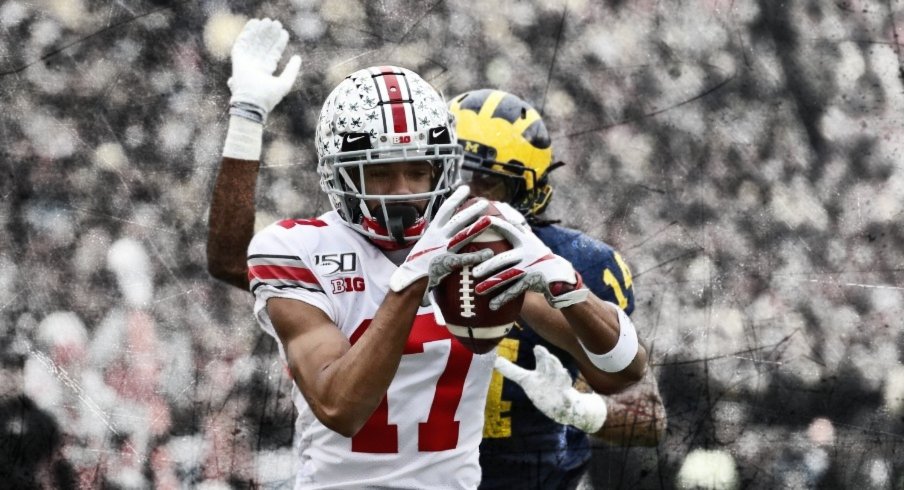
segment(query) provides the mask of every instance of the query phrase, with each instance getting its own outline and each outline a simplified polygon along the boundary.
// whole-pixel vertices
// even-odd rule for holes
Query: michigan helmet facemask
[[[500,90],[482,89],[464,93],[451,99],[450,110],[456,119],[456,129],[460,143],[464,149],[463,171],[466,175],[464,180],[472,182],[472,190],[491,187],[501,181],[505,187],[505,197],[496,199],[506,201],[531,220],[542,213],[548,205],[553,191],[548,181],[548,173],[561,164],[554,164],[550,139],[542,118],[533,107],[515,95]]]
[[[460,182],[461,147],[457,144],[452,119],[444,101],[437,91],[413,71],[393,66],[379,66],[356,71],[341,82],[326,99],[321,112],[315,138],[321,187],[327,194],[332,206],[349,226],[385,249],[396,249],[410,246],[418,239],[443,201]],[[404,164],[412,162],[426,162],[432,166],[432,181],[430,191],[414,194],[387,194],[368,191],[364,177],[375,165]]]

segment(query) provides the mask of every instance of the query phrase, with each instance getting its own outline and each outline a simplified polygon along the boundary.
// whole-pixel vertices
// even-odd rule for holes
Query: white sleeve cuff
[[[263,125],[240,116],[230,115],[229,125],[223,151],[223,156],[226,157],[240,160],[259,161],[261,156],[262,150]]]

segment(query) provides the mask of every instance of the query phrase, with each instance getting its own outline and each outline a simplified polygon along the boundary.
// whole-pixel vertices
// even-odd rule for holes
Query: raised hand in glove
[[[552,252],[530,229],[526,224],[518,225],[497,217],[490,217],[491,226],[502,235],[513,245],[513,249],[498,255],[482,263],[473,269],[473,276],[481,278],[496,270],[506,269],[478,283],[475,290],[478,294],[490,294],[507,286],[490,301],[490,309],[495,309],[528,290],[542,293],[553,308],[563,308],[586,300],[589,290],[584,286],[579,274],[575,272],[570,262]]]
[[[597,433],[603,425],[607,416],[607,406],[602,397],[594,393],[582,393],[573,388],[573,380],[560,361],[543,346],[538,345],[533,348],[537,367],[532,371],[520,367],[498,355],[495,361],[495,368],[505,377],[520,385],[537,409],[553,420],[561,424],[574,426],[587,433]]]
[[[484,250],[472,253],[455,254],[463,247],[490,225],[489,217],[482,216],[488,205],[488,201],[481,200],[456,214],[457,209],[468,196],[470,192],[468,186],[461,186],[443,203],[430,223],[405,260],[393,274],[390,279],[390,287],[392,291],[399,292],[423,277],[429,277],[428,290],[435,286],[454,269],[467,265],[475,265],[492,256],[492,251]]]
[[[232,94],[230,101],[230,113],[261,123],[265,121],[268,114],[287,93],[291,88],[299,71],[301,60],[298,55],[292,56],[281,74],[274,77],[274,72],[288,42],[289,35],[280,22],[266,19],[252,19],[248,21],[234,43],[231,54],[232,64],[232,76],[227,82]]]

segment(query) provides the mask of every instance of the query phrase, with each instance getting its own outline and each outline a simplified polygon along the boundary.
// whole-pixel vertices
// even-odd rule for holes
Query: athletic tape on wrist
[[[230,104],[229,114],[232,115],[237,116],[262,124],[266,121],[267,115],[267,111],[264,109],[254,104],[242,102],[234,102]]]
[[[584,350],[591,362],[598,368],[603,371],[613,373],[620,372],[630,365],[636,356],[639,348],[638,338],[632,321],[623,310],[615,305],[610,303],[617,310],[619,322],[619,338],[614,348],[605,354],[597,354],[590,352],[582,342],[578,339],[581,346]]]
[[[240,160],[259,161],[262,153],[262,142],[263,126],[248,119],[239,116],[233,115],[230,119],[223,151],[223,156]]]

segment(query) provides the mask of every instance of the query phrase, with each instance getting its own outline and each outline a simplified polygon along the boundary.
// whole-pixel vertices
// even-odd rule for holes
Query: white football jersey
[[[478,449],[482,435],[485,401],[495,353],[475,356],[435,322],[431,307],[421,307],[418,312],[399,367],[383,401],[362,429],[351,439],[326,428],[316,418],[295,386],[292,396],[298,410],[295,445],[298,458],[296,488],[475,488],[480,480]],[[281,221],[259,232],[250,243],[248,255],[249,277],[256,301],[253,311],[263,330],[278,339],[265,308],[268,298],[276,297],[297,299],[321,309],[353,343],[366,329],[389,290],[389,278],[397,267],[365,238],[346,226],[333,210],[317,219]],[[282,344],[279,351],[285,361]]]

